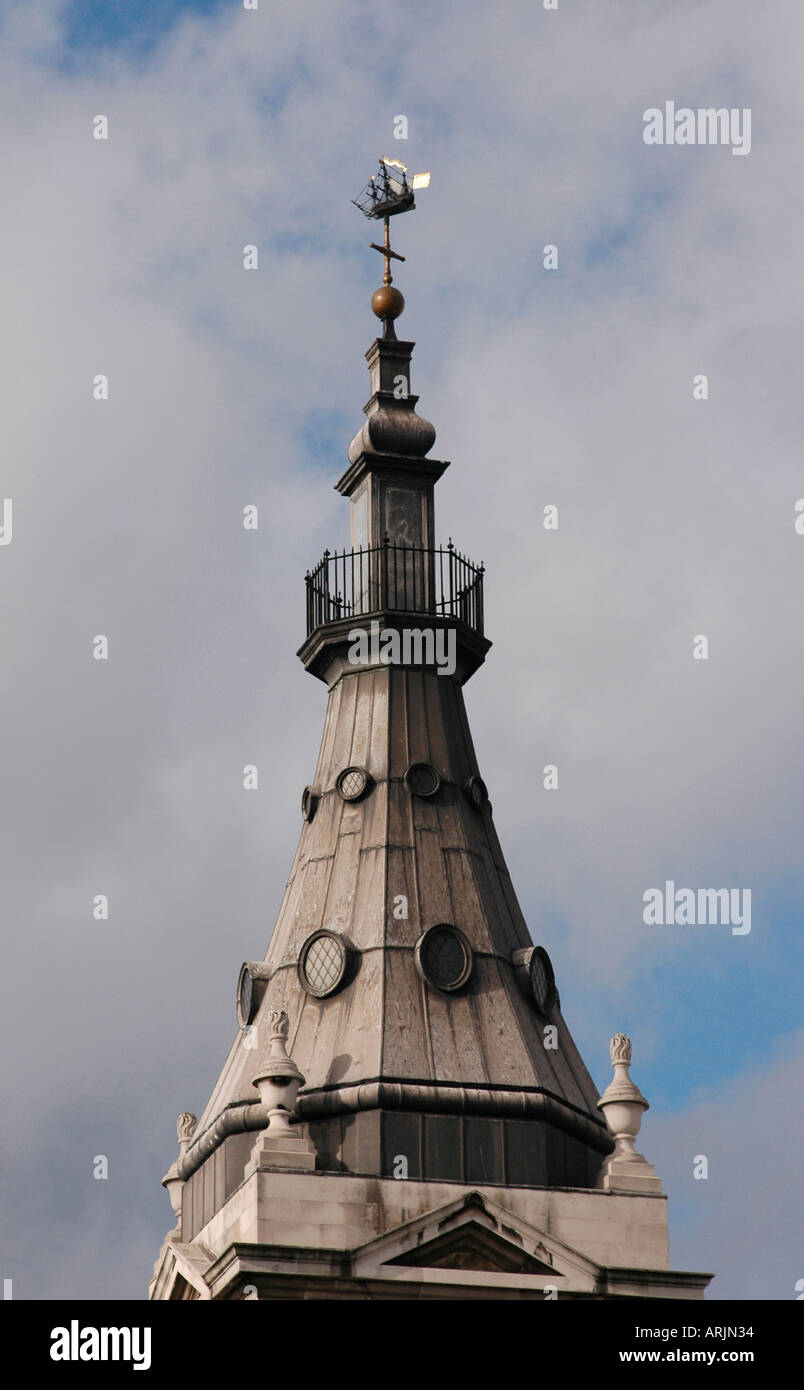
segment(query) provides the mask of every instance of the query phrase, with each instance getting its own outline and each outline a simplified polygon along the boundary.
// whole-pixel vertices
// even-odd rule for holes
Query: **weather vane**
[[[379,171],[370,180],[358,198],[352,201],[368,218],[384,220],[384,241],[382,245],[371,242],[370,247],[383,254],[385,261],[383,288],[376,291],[372,299],[372,307],[376,315],[384,320],[386,336],[394,336],[393,321],[404,309],[404,299],[400,292],[392,287],[391,258],[404,261],[405,257],[392,250],[390,243],[389,220],[392,216],[415,208],[414,191],[430,186],[430,173],[419,173],[408,178],[407,167],[399,160],[381,157]]]

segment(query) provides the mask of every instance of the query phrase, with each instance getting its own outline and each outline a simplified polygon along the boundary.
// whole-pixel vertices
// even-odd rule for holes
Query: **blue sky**
[[[789,1092],[802,1070],[801,645],[797,639],[804,541],[793,532],[793,502],[803,495],[797,387],[800,188],[790,176],[802,101],[786,17],[725,0],[629,19],[625,10],[564,6],[553,16],[522,0],[503,11],[469,0],[458,22],[436,6],[371,8],[352,0],[243,12],[241,4],[31,3],[2,7],[6,221],[0,288],[10,323],[0,374],[8,395],[2,495],[14,494],[19,538],[0,554],[10,576],[2,721],[21,733],[9,758],[3,873],[11,912],[29,927],[11,949],[21,978],[34,978],[42,952],[59,966],[40,986],[50,1014],[33,1036],[11,968],[2,1001],[11,1046],[31,1038],[3,1100],[18,1112],[52,1061],[75,1174],[75,1218],[64,1212],[64,1249],[48,1273],[29,1262],[23,1222],[8,1235],[23,1283],[48,1295],[95,1267],[118,1296],[139,1296],[168,1219],[158,1182],[172,1157],[174,1114],[203,1106],[234,1029],[230,998],[241,959],[263,955],[295,847],[299,790],[312,776],[325,693],[299,667],[305,569],[348,537],[346,506],[333,490],[368,390],[363,354],[374,329],[367,303],[379,272],[370,229],[350,203],[391,143],[394,114],[410,115],[404,162],[433,171],[433,185],[398,231],[415,392],[440,433],[433,454],[452,460],[437,495],[437,534],[487,564],[488,661],[466,690],[469,714],[502,845],[533,936],[551,952],[568,1023],[601,1090],[609,1080],[608,1037],[621,1028],[634,1036],[634,1077],[651,1101],[641,1147],[667,1181],[678,1263],[720,1271],[715,1296],[782,1298],[801,1235],[784,1227],[775,1191],[755,1194],[767,1235],[739,1248],[741,1197],[765,1160],[749,1136],[780,1108],[775,1187],[792,1201],[793,1163],[804,1136]],[[755,106],[753,152],[644,147],[641,110],[669,98]],[[752,888],[753,932],[644,925],[641,894],[671,876],[679,886]],[[78,1191],[82,1125],[104,1095],[103,1135],[85,1141],[127,1175],[116,1195],[126,1268],[106,1245],[94,1188]],[[86,632],[113,626],[122,654],[102,689],[76,654]],[[36,1170],[40,1120],[26,1107],[18,1148],[9,1158],[22,1195]],[[688,1178],[705,1124],[729,1174],[718,1193]],[[231,772],[253,757],[271,767],[272,796],[244,807]],[[101,940],[81,912],[100,881],[113,884],[116,918]],[[103,369],[113,382],[108,413],[97,414],[82,385]],[[236,517],[246,501],[261,504],[260,536],[245,550]],[[108,111],[112,136],[105,148],[88,133],[95,112]],[[692,636],[711,635],[709,665],[691,661]],[[260,273],[242,273],[242,245],[259,243]],[[711,400],[692,403],[692,375],[710,374]],[[560,765],[560,791],[540,791],[544,764]],[[540,526],[545,503],[561,508],[557,534]],[[559,244],[559,272],[542,271],[546,243]]]
[[[164,36],[186,15],[208,15],[237,5],[237,0],[69,0],[63,11],[64,36],[61,51],[64,65],[106,51],[117,51],[130,58],[136,55],[144,56],[152,52]]]

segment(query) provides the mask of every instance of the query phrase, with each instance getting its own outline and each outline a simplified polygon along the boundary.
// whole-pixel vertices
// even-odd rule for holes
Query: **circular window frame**
[[[358,765],[350,765],[339,773],[335,784],[336,790],[344,802],[351,803],[357,802],[366,796],[371,788],[372,782],[371,776],[367,769]],[[361,788],[356,792],[348,793],[343,790],[343,784],[347,777],[353,774],[359,774],[363,780]]]
[[[557,992],[555,982],[555,975],[552,963],[546,950],[540,946],[536,946],[532,952],[528,967],[529,981],[534,1004],[538,1012],[543,1016],[547,1016],[555,1004]],[[540,961],[543,965],[547,982],[546,996],[542,1003],[537,997],[533,977],[533,968],[536,960]]]
[[[310,823],[314,818],[320,798],[318,791],[311,785],[307,785],[303,791],[301,801],[301,808],[304,821]]]
[[[410,793],[423,799],[431,799],[437,795],[441,786],[441,778],[436,768],[425,762],[416,762],[409,765],[404,775],[404,783]],[[412,783],[415,775],[420,770],[425,771],[433,777],[433,786],[429,791],[423,791],[415,788]]]
[[[259,1009],[272,973],[271,969],[262,962],[251,962],[247,961],[242,964],[238,977],[236,996],[236,1004],[238,1023],[241,1028],[246,1028],[252,1023]],[[243,1008],[243,991],[246,978],[251,982],[248,1011]]]
[[[354,951],[347,939],[341,934],[330,929],[319,929],[308,936],[302,944],[297,961],[297,973],[300,985],[310,996],[319,1000],[328,998],[342,988],[348,977]],[[315,942],[323,938],[327,938],[336,942],[341,954],[341,963],[339,973],[333,983],[323,990],[317,989],[308,979],[305,972],[305,966],[308,954]]]
[[[547,1017],[558,1002],[558,992],[555,981],[555,973],[548,952],[541,946],[534,946],[513,952],[513,960],[523,993],[541,1017]],[[538,998],[534,981],[534,963],[538,960],[543,967],[547,983],[547,988],[544,1000]]]
[[[464,988],[471,977],[474,965],[474,954],[470,943],[464,933],[450,923],[438,923],[427,929],[419,938],[414,949],[414,960],[418,974],[429,986],[443,993],[455,993]],[[445,931],[451,933],[458,943],[464,955],[464,967],[457,980],[449,984],[438,982],[427,973],[423,959],[428,941],[437,933]]]
[[[488,789],[482,778],[478,775],[473,775],[465,781],[463,790],[472,808],[478,813],[482,810],[484,804],[488,803]]]

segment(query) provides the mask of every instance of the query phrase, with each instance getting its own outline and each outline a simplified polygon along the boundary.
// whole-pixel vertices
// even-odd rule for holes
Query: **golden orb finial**
[[[391,285],[383,285],[374,292],[371,301],[372,310],[377,317],[384,320],[393,320],[400,316],[404,309],[405,302],[404,297],[398,289]]]

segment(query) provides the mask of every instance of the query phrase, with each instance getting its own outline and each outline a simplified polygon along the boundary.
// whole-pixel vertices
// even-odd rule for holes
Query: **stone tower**
[[[201,1118],[179,1117],[179,1156],[164,1179],[179,1223],[163,1243],[149,1293],[155,1299],[701,1297],[709,1276],[669,1270],[666,1201],[652,1167],[632,1149],[645,1101],[627,1075],[631,1045],[619,1034],[611,1048],[617,1076],[602,1101],[564,1022],[549,955],[530,935],[506,868],[468,724],[462,689],[490,650],[483,623],[483,572],[450,544],[435,546],[434,486],[448,464],[428,457],[436,432],[417,412],[409,374],[413,343],[397,339],[394,325],[405,304],[389,276],[371,302],[384,330],[367,351],[371,393],[337,488],[351,503],[351,545],[307,572],[307,635],[298,656],[329,691],[324,731],[314,777],[303,793],[301,838],[265,960],[242,965],[237,990],[238,1034]]]

